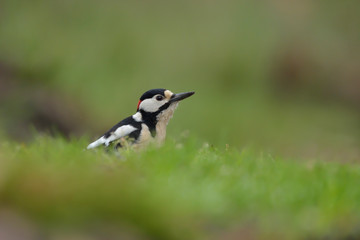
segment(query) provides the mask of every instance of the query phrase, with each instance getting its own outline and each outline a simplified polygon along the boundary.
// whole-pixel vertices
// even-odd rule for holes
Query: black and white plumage
[[[159,143],[164,141],[166,134],[166,127],[174,112],[179,102],[180,101],[194,94],[194,92],[189,92],[174,94],[170,90],[162,89],[153,89],[144,93],[140,98],[137,108],[137,112],[133,115],[124,119],[114,126],[97,140],[88,145],[87,149],[95,148],[103,144],[107,146],[114,141],[127,137],[132,145],[139,147],[145,146],[146,145],[153,140]],[[119,142],[116,147],[122,146]]]

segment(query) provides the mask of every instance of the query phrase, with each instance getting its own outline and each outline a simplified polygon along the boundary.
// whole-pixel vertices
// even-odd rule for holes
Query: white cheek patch
[[[159,107],[156,103],[154,99],[147,99],[142,101],[139,107],[144,110],[148,112],[156,112],[159,108]]]
[[[146,111],[147,112],[154,112],[158,111],[160,107],[164,104],[165,100],[159,101],[155,100],[157,99],[150,98],[152,99],[147,99],[142,101],[139,107],[141,109]]]

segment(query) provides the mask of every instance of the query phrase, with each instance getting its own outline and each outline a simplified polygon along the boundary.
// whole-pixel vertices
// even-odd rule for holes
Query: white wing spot
[[[142,116],[140,112],[138,112],[133,115],[132,116],[132,117],[135,121],[140,122],[142,121]]]
[[[129,135],[132,132],[138,129],[130,125],[125,125],[118,128],[107,138],[106,138],[103,136],[96,141],[88,145],[87,149],[94,148],[102,144],[105,144],[105,146],[109,146],[109,144],[113,141],[125,136]]]

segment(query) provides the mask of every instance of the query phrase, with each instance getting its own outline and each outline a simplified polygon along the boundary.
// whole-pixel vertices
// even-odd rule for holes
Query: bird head
[[[187,92],[175,94],[169,90],[165,89],[153,89],[144,93],[140,98],[139,103],[138,101],[137,111],[140,111],[148,113],[159,113],[165,111],[171,106],[186,98],[187,98],[194,94],[196,92]]]

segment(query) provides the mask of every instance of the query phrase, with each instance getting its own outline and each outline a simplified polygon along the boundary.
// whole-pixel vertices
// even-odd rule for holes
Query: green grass
[[[360,190],[359,186],[360,166],[333,162],[287,160],[264,154],[255,152],[250,149],[237,150],[230,147],[215,148],[194,138],[183,138],[176,141],[170,139],[162,148],[150,148],[141,152],[124,151],[120,155],[106,152],[101,149],[94,151],[86,151],[87,139],[75,139],[67,141],[61,138],[38,137],[31,143],[22,145],[15,142],[2,142],[0,149],[0,212],[7,210],[31,222],[37,231],[52,235],[62,232],[74,232],[79,235],[109,232],[116,236],[123,236],[124,232],[135,239],[223,239],[232,234],[237,239],[251,235],[257,239],[290,239],[319,238],[328,236],[332,239],[350,236],[359,236],[360,217]]]

